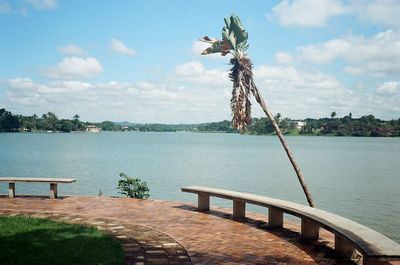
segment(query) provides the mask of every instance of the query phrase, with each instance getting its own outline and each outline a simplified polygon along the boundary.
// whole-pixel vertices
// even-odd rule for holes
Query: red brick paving
[[[94,197],[77,197],[66,197],[55,200],[44,198],[34,197],[0,198],[0,214],[36,212],[39,216],[43,215],[52,216],[59,214],[64,215],[70,222],[75,215],[81,217],[81,222],[90,224],[102,218],[106,221],[111,219],[115,221],[117,225],[133,231],[131,238],[137,242],[141,242],[140,235],[145,232],[144,228],[151,228],[147,231],[156,235],[153,244],[157,246],[157,238],[171,238],[172,242],[176,241],[185,248],[180,253],[183,259],[187,249],[192,264],[218,264],[233,265],[245,264],[254,265],[269,264],[280,265],[289,264],[302,265],[311,264],[332,265],[355,264],[350,261],[341,260],[336,257],[332,248],[332,236],[324,230],[321,234],[321,238],[317,243],[309,244],[300,240],[298,224],[285,221],[285,229],[268,230],[265,215],[253,213],[247,214],[251,219],[247,218],[241,222],[233,221],[229,210],[220,208],[212,207],[211,211],[206,213],[197,212],[194,206],[187,203],[171,202],[155,200],[138,200],[126,198]],[[136,264],[180,264],[174,255],[173,263],[167,263],[166,259],[140,261]],[[166,255],[156,251],[163,247],[160,244],[153,254]],[[183,260],[181,264],[186,264],[190,261]]]

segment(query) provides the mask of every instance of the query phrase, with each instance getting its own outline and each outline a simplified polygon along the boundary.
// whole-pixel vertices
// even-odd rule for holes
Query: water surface
[[[74,177],[78,179],[78,183],[59,186],[59,194],[76,194],[97,195],[100,189],[105,195],[118,195],[116,188],[120,172],[146,180],[150,188],[152,198],[182,201],[195,201],[195,195],[180,192],[180,187],[192,185],[208,186],[247,192],[307,204],[295,174],[277,138],[273,136],[254,136],[231,134],[185,133],[102,133],[97,134],[80,133],[62,134],[33,133],[29,134],[0,134],[0,176]],[[339,214],[375,229],[400,242],[400,138],[303,137],[295,136],[287,139],[299,164],[318,207]],[[48,194],[48,186],[43,184],[17,184],[17,193],[38,194]],[[230,206],[231,202],[215,199],[211,202],[224,206]],[[0,184],[0,193],[7,194],[7,184]],[[264,209],[254,207],[250,209],[259,211]]]

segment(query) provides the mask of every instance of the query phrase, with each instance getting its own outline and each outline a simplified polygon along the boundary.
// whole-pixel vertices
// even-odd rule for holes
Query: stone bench
[[[76,181],[76,179],[62,178],[37,178],[15,177],[0,177],[0,182],[8,182],[9,184],[9,190],[8,194],[10,198],[14,198],[15,196],[15,186],[16,182],[20,182],[39,183],[49,183],[50,185],[50,198],[53,199],[57,198],[57,185],[60,183],[71,183]]]
[[[293,215],[301,219],[301,238],[308,240],[317,240],[319,237],[319,229],[323,228],[329,231],[335,235],[335,249],[339,254],[345,258],[351,258],[356,248],[363,256],[363,264],[366,265],[390,264],[389,261],[393,261],[400,260],[400,244],[374,230],[355,222],[345,218],[323,210],[282,200],[252,194],[198,186],[184,187],[181,191],[198,194],[198,211],[208,211],[210,206],[210,196],[233,200],[233,219],[245,218],[245,207],[246,203],[266,207],[268,208],[268,225],[271,227],[283,227],[283,213]]]

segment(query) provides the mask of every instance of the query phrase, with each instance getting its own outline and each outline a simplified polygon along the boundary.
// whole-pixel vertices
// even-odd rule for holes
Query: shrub
[[[119,175],[122,179],[119,180],[117,189],[119,189],[118,193],[128,196],[126,197],[141,199],[146,199],[150,196],[149,191],[149,187],[148,189],[147,183],[138,178],[133,178],[129,177],[124,173],[120,173]]]

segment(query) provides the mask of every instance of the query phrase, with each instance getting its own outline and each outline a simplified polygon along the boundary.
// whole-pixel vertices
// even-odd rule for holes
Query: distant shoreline
[[[31,116],[16,115],[4,109],[0,109],[0,132],[31,132],[54,133],[86,132],[97,133],[101,131],[142,132],[181,132],[238,133],[238,131],[232,127],[231,121],[225,120],[217,122],[212,122],[192,124],[173,124],[151,123],[142,124],[138,123],[105,121],[101,122],[84,122],[79,120],[80,116],[78,114],[74,115],[72,119],[58,119],[57,115],[51,112],[39,116],[35,114]],[[387,121],[378,119],[372,115],[366,115],[359,118],[353,118],[351,113],[341,118],[337,117],[335,112],[332,112],[331,117],[314,119],[310,118],[299,120],[295,120],[283,117],[278,113],[274,118],[284,135],[291,136],[299,135],[308,136],[341,136],[364,137],[400,137],[400,119]],[[268,119],[264,117],[262,118],[253,118],[247,128],[246,134],[255,135],[274,135],[275,131],[272,125]]]
[[[10,132],[0,132],[0,134],[90,134],[113,133],[133,133],[131,134],[138,133],[189,133],[202,134],[206,133],[213,134],[235,134],[240,135],[240,133],[236,132],[212,131],[130,131],[106,130],[98,133],[82,131],[74,131],[68,132],[56,131],[52,132],[42,131],[26,131],[22,132],[18,131]],[[283,136],[288,137],[327,137],[350,138],[391,138],[400,137],[400,135],[388,136],[355,136],[349,135],[343,136],[345,135],[323,134],[301,134],[290,133]],[[244,133],[241,135],[256,136],[267,136],[274,137],[277,135],[270,133],[264,134],[260,134]]]

